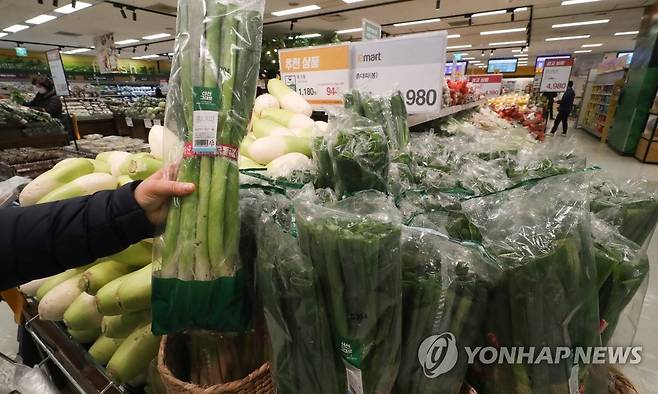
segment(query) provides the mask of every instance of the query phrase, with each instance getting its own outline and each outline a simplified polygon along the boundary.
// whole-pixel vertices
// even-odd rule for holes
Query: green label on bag
[[[361,365],[363,353],[362,344],[358,341],[346,338],[338,337],[339,350],[343,358],[352,365],[356,367],[360,367]]]
[[[219,87],[207,87],[195,86],[193,88],[193,92],[194,110],[214,111],[218,111],[219,107]]]

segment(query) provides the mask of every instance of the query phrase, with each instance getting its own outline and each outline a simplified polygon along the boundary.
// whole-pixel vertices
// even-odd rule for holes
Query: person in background
[[[162,93],[162,91],[160,87],[156,87],[155,92],[155,98],[163,98],[167,97]]]
[[[572,110],[575,97],[575,93],[573,89],[573,81],[569,81],[565,92],[562,97],[559,101],[558,113],[550,133],[554,135],[560,123],[562,123],[563,135],[566,135],[568,127],[568,117]]]
[[[547,100],[547,113],[549,117],[550,121],[554,119],[554,100],[557,96],[557,93],[553,92],[547,92],[543,93],[543,95]]]
[[[39,76],[32,79],[32,84],[36,86],[38,92],[34,98],[25,104],[28,107],[48,113],[53,119],[59,119],[62,113],[62,103],[60,99],[56,94],[54,85],[51,79],[45,76]]]

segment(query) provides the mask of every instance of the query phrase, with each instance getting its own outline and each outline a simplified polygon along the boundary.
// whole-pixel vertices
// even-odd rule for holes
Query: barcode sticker
[[[217,111],[193,111],[193,151],[202,153],[205,152],[215,152],[216,148],[216,141],[217,125],[219,114]]]
[[[346,367],[347,387],[348,394],[364,394],[362,374],[361,370],[353,366],[347,362],[344,362]]]

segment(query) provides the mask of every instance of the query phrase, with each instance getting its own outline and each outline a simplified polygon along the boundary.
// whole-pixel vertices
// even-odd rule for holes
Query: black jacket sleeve
[[[155,228],[147,219],[144,212],[134,199],[133,192],[138,183],[134,182],[113,191],[103,191],[90,196],[21,208],[8,208],[0,209],[0,250],[3,254],[0,258],[0,289],[6,289],[35,279],[49,276],[71,268],[90,263],[101,257],[111,255],[124,249],[131,244],[155,235]]]
[[[44,104],[43,108],[44,112],[50,114],[52,118],[57,119],[62,115],[62,103],[59,97],[55,95],[47,99],[47,100]]]

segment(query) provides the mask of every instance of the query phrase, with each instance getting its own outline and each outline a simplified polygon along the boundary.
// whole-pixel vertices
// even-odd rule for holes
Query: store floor
[[[643,347],[643,361],[639,366],[629,367],[623,371],[638,385],[640,393],[658,393],[655,384],[658,380],[658,339],[655,335],[658,331],[658,266],[652,267],[649,285],[636,337],[634,343]],[[578,149],[587,156],[589,165],[598,165],[614,176],[622,179],[628,177],[638,177],[658,182],[658,166],[643,164],[630,157],[623,157],[618,155],[605,145],[599,142],[584,131],[571,128],[569,135],[575,140]],[[17,344],[15,340],[16,328],[11,312],[5,303],[0,303],[0,352],[13,356],[17,350]],[[649,247],[648,253],[653,263],[658,263],[658,235],[654,235]]]

